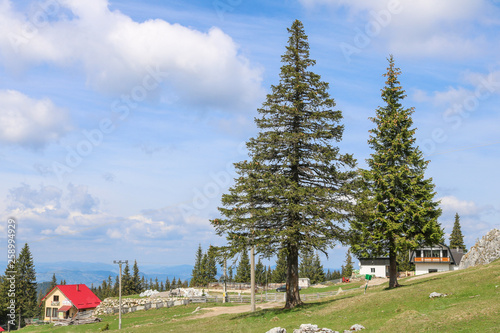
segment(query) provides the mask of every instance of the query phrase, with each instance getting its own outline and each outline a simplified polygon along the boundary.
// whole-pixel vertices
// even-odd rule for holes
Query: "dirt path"
[[[236,314],[243,313],[251,311],[251,307],[248,303],[248,305],[244,305],[229,307],[219,307],[203,308],[198,311],[191,319],[195,319],[211,317],[217,316],[223,314]],[[280,308],[284,306],[284,302],[274,302],[272,303],[261,303],[256,305],[256,310],[262,309],[275,308]]]
[[[376,278],[368,281],[368,286],[373,286],[382,284],[390,280],[387,278]],[[364,288],[365,285],[363,285],[359,287],[362,288]]]

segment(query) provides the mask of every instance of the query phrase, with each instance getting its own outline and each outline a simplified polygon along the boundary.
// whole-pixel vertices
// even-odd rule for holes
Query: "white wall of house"
[[[376,277],[386,277],[386,273],[387,269],[385,265],[361,265],[360,263],[360,275],[366,275],[368,274],[373,275]]]
[[[299,278],[299,287],[304,288],[309,288],[310,286],[310,279],[308,278]]]
[[[437,272],[448,271],[453,270],[452,266],[456,266],[455,265],[451,265],[448,263],[415,263],[415,275],[420,275],[429,273],[429,270],[437,270]]]

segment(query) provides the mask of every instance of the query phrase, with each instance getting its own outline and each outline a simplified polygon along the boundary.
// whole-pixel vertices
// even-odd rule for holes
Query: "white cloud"
[[[69,192],[68,197],[70,201],[70,208],[84,214],[91,214],[96,213],[99,205],[99,199],[93,196],[88,193],[88,187],[84,185],[80,185],[76,186],[70,183],[67,188]]]
[[[151,71],[156,71],[167,88],[175,90],[174,96],[180,96],[185,102],[218,107],[248,106],[262,96],[261,79],[261,70],[252,67],[246,58],[239,54],[239,48],[232,39],[218,28],[212,28],[206,33],[158,19],[140,23],[117,11],[109,11],[107,0],[92,0],[86,1],[67,0],[60,1],[61,7],[53,14],[56,18],[37,25],[34,17],[25,18],[11,8],[10,2],[4,1],[0,15],[0,51],[7,63],[19,67],[44,63],[48,63],[64,66],[72,65],[84,68],[89,85],[102,92],[117,94],[133,92],[133,88],[157,85],[154,80],[146,79]],[[35,23],[34,33],[26,33],[25,25]],[[69,17],[63,9],[70,10],[73,16]]]
[[[335,8],[342,7],[347,8],[355,28],[365,28],[365,24],[372,23],[380,28],[376,36],[369,36],[378,40],[385,41],[390,52],[400,55],[419,57],[439,56],[447,60],[459,58],[468,58],[483,54],[488,50],[495,54],[491,39],[499,41],[497,34],[484,35],[484,29],[478,29],[478,26],[489,27],[500,24],[498,17],[500,10],[487,0],[470,1],[466,0],[443,0],[439,1],[427,0],[374,0],[370,1],[356,0],[301,0],[304,6],[312,8],[318,5],[328,5]]]
[[[445,214],[453,214],[457,213],[460,215],[470,215],[477,214],[481,209],[477,206],[475,202],[471,201],[461,200],[453,196],[446,196],[439,199],[441,201],[441,205],[440,205],[442,209]]]
[[[71,129],[67,113],[63,110],[55,106],[50,99],[46,98],[38,100],[29,97],[17,91],[11,90],[0,90],[0,143],[10,144],[14,144],[34,149],[38,149],[43,147],[50,143],[56,142]]]
[[[448,116],[453,114],[465,108],[469,112],[473,109],[475,109],[485,100],[494,95],[500,94],[500,71],[492,71],[486,75],[475,72],[467,72],[463,74],[462,82],[464,86],[449,87],[443,91],[435,91],[430,94],[422,90],[416,89],[413,95],[414,99],[419,102],[430,102],[437,106],[447,108],[443,115]]]
[[[9,198],[11,202],[10,206],[11,208],[34,209],[53,209],[60,208],[60,201],[62,194],[62,190],[54,186],[47,186],[41,185],[40,190],[32,189],[28,184],[23,184],[20,186],[9,190]]]

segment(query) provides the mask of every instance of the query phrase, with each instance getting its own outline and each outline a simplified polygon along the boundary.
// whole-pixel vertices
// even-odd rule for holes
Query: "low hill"
[[[403,287],[391,290],[387,289],[387,283],[369,288],[366,295],[361,288],[332,297],[309,302],[301,307],[290,310],[283,310],[279,308],[258,310],[254,313],[225,314],[200,318],[200,313],[208,313],[208,310],[194,311],[200,304],[194,304],[132,313],[123,315],[123,327],[128,332],[236,332],[263,333],[274,327],[280,326],[291,332],[305,322],[342,332],[354,324],[360,324],[367,328],[362,332],[500,332],[500,259],[489,264],[456,271],[399,280]],[[58,328],[49,327],[25,328],[21,332],[85,332],[96,331],[108,324],[111,331],[118,329],[117,316],[104,316],[102,323],[74,327]],[[445,298],[428,298],[432,292],[447,294]],[[201,304],[202,308],[215,307],[214,303]],[[343,285],[342,289],[347,289],[349,285]]]

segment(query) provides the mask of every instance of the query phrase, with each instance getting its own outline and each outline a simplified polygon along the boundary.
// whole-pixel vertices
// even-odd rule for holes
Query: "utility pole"
[[[251,298],[251,311],[255,313],[256,308],[255,301],[255,254],[254,256],[255,251],[255,247],[252,243],[251,250]]]
[[[114,260],[114,264],[118,264],[119,266],[119,329],[121,329],[122,323],[121,324],[122,308],[122,294],[121,296],[122,288],[122,264],[128,264],[128,260],[123,261],[119,260],[119,261]]]
[[[226,285],[227,277],[227,261],[224,257],[224,265],[223,282],[224,282],[223,287],[223,303],[226,303],[227,301],[227,289]]]

